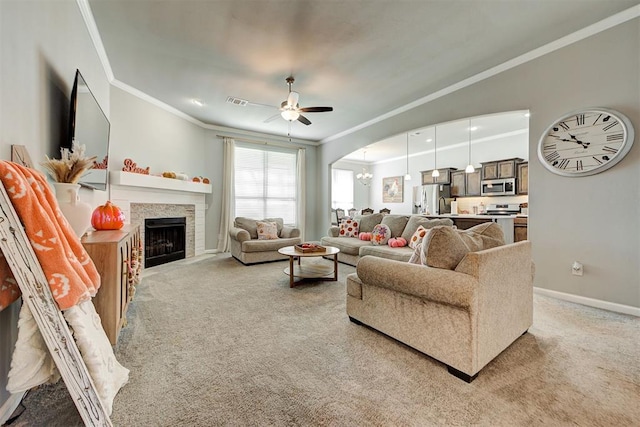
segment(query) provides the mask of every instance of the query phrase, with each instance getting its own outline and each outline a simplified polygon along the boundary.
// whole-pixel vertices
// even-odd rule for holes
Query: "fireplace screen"
[[[185,258],[186,222],[186,217],[178,218],[161,218],[145,219],[145,267],[150,267]]]

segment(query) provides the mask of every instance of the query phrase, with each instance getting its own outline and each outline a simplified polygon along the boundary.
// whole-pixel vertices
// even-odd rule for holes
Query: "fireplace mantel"
[[[201,183],[161,177],[157,176],[119,171],[110,171],[110,184],[115,185],[159,189],[208,194],[212,192],[212,185]]]
[[[188,226],[187,233],[194,233],[195,256],[204,253],[205,247],[204,237],[205,233],[205,215],[207,194],[212,192],[212,184],[206,184],[126,172],[110,171],[110,193],[112,202],[121,208],[126,218],[126,222],[131,223],[131,204],[147,204],[158,205],[157,213],[162,212],[164,207],[171,205],[193,206],[195,210],[195,217],[192,225]],[[148,217],[157,217],[155,214]],[[139,225],[143,226],[143,222]]]

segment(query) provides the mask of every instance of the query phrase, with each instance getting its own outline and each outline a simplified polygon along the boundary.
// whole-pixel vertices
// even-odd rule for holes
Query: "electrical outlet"
[[[572,274],[578,276],[583,276],[583,266],[580,262],[576,261],[575,260],[572,266]]]

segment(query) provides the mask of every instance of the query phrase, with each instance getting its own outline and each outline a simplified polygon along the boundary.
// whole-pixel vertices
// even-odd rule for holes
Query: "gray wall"
[[[76,3],[72,1],[26,1],[0,1],[0,132],[0,158],[10,160],[10,146],[14,144],[26,146],[36,167],[42,170],[38,165],[45,155],[59,156],[59,145],[61,140],[67,136],[69,99],[76,68],[80,69],[89,86],[107,115],[109,111],[109,84]],[[0,313],[0,408],[4,405],[9,397],[6,387],[6,376],[8,371],[16,333],[19,302]]]
[[[331,164],[345,155],[368,144],[411,129],[470,116],[514,110],[530,110],[529,167],[529,237],[533,244],[533,255],[536,266],[535,286],[571,294],[640,308],[640,146],[638,135],[640,131],[640,18],[627,22],[409,111],[323,145],[319,154],[319,194],[325,206],[329,205],[328,175]],[[601,106],[615,109],[629,116],[636,129],[636,142],[628,155],[615,167],[603,173],[583,178],[564,178],[546,171],[537,159],[536,149],[539,137],[548,125],[561,114],[588,106]],[[583,277],[571,276],[571,264],[576,259],[585,265],[585,273]]]
[[[160,174],[165,171],[172,171],[186,174],[190,177],[195,176],[208,176],[207,161],[203,155],[206,144],[206,131],[203,127],[188,121],[119,88],[111,86],[111,124],[109,167],[115,171],[122,170],[124,159],[130,158],[142,168],[150,167],[151,174]]]

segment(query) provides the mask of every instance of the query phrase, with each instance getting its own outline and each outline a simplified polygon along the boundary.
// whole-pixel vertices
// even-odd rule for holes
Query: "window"
[[[354,207],[354,173],[352,170],[348,170],[332,168],[332,209],[340,208],[346,211]]]
[[[296,210],[297,202],[296,153],[289,150],[279,150],[275,148],[256,148],[244,146],[237,144],[235,150],[235,215],[256,219],[282,217],[285,225],[297,225]]]

